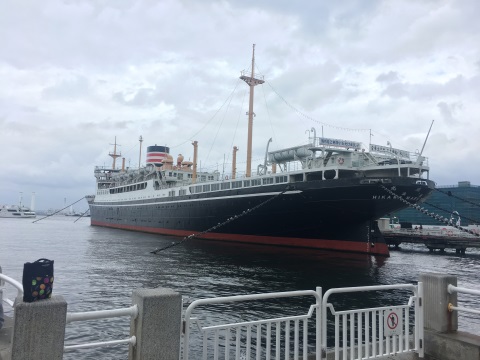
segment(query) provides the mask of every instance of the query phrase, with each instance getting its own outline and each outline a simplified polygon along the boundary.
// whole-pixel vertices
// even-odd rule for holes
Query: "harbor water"
[[[37,222],[25,219],[0,219],[0,264],[5,274],[21,282],[24,263],[43,258],[54,260],[55,278],[53,293],[64,297],[71,312],[113,309],[130,306],[132,289],[164,287],[174,289],[183,295],[185,307],[196,299],[223,296],[299,290],[314,290],[319,285],[324,291],[334,287],[379,285],[417,282],[420,274],[424,272],[447,273],[458,277],[458,286],[480,289],[480,252],[468,249],[466,255],[460,256],[454,252],[430,253],[421,245],[404,245],[401,251],[392,251],[389,258],[377,258],[365,255],[313,250],[259,246],[198,240],[190,240],[154,255],[151,251],[179,241],[179,238],[90,226],[90,219],[61,216],[53,216]],[[119,319],[80,322],[66,325],[66,345],[126,338],[129,334],[129,320]],[[284,310],[293,312],[306,304],[297,301],[291,303],[253,304],[245,305],[241,310],[229,311],[226,306],[209,310],[209,321],[226,316],[238,320],[249,317],[264,317]],[[108,348],[76,350],[65,354],[65,359],[127,359],[128,350],[126,345]],[[358,308],[373,305],[391,305],[398,293],[380,294],[354,293],[343,299],[340,305]],[[470,314],[459,314],[459,326],[461,330],[480,334],[480,319]],[[459,306],[480,308],[480,299],[459,293]],[[7,287],[6,296],[13,299],[15,293],[12,287]],[[6,312],[12,314],[7,306]]]

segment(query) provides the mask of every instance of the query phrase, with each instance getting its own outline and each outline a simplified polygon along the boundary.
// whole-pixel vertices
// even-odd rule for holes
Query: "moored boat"
[[[0,209],[0,218],[35,218],[36,214],[34,210],[35,202],[35,193],[32,193],[31,204],[30,208],[23,205],[23,193],[20,193],[19,205],[3,205]]]
[[[233,151],[232,173],[225,176],[216,171],[210,172],[197,171],[197,141],[193,142],[193,162],[187,162],[180,154],[175,163],[167,146],[151,146],[147,148],[147,166],[134,170],[125,168],[124,160],[121,168],[116,168],[116,144],[112,153],[113,163],[111,167],[99,166],[95,167],[96,193],[88,197],[92,225],[179,236],[195,235],[199,238],[216,240],[357,252],[389,256],[388,248],[375,220],[389,213],[407,207],[406,202],[415,203],[422,201],[434,188],[434,183],[429,178],[428,160],[419,153],[414,153],[386,146],[370,144],[368,150],[358,141],[317,137],[315,129],[311,128],[313,135],[302,145],[268,152],[269,140],[263,164],[258,165],[256,173],[251,173],[251,130],[253,114],[253,87],[264,82],[252,72],[247,76],[244,72],[241,77],[250,87],[249,125],[247,148],[247,164],[245,176],[239,178],[236,173],[235,147]],[[252,70],[255,63],[252,56]]]
[[[36,217],[36,213],[30,209],[26,207],[21,207],[17,205],[13,205],[9,206],[5,205],[0,209],[0,218],[34,218]]]

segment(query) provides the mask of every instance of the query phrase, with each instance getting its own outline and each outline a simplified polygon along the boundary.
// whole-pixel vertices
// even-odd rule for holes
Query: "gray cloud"
[[[0,15],[0,76],[0,140],[5,151],[0,153],[3,168],[0,192],[1,202],[16,203],[18,192],[36,192],[40,209],[62,205],[65,197],[73,201],[94,190],[93,166],[112,163],[109,156],[115,137],[122,153],[133,166],[138,162],[138,136],[144,136],[144,145],[159,143],[170,145],[174,156],[178,153],[191,158],[193,138],[199,141],[202,166],[215,168],[230,156],[232,144],[239,146],[238,168],[245,166],[247,87],[238,77],[241,70],[250,68],[252,43],[256,43],[256,72],[264,73],[267,83],[255,89],[254,156],[262,161],[267,139],[274,136],[273,149],[306,142],[305,130],[315,127],[326,136],[369,142],[370,129],[376,143],[414,150],[421,147],[432,118],[436,120],[426,150],[432,169],[431,178],[442,184],[454,184],[459,180],[478,180],[478,170],[457,159],[463,165],[452,171],[453,154],[474,158],[480,149],[477,140],[480,136],[480,70],[478,48],[480,3],[476,0],[387,2],[381,1],[360,2],[353,0],[338,2],[245,1],[141,0],[132,1],[58,0],[43,2],[26,0],[3,3]]]

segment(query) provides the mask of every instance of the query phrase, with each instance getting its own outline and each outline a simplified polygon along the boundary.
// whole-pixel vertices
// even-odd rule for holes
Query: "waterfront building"
[[[430,212],[444,217],[449,218],[454,214],[454,220],[457,221],[458,217],[455,212],[459,214],[461,221],[461,226],[480,224],[480,186],[471,184],[470,181],[461,181],[456,185],[437,186],[435,191],[433,191],[421,206]],[[413,208],[406,208],[406,209],[390,214],[392,218],[395,217],[401,222],[408,222],[413,224],[434,225],[440,225],[441,223],[433,218],[428,216]]]

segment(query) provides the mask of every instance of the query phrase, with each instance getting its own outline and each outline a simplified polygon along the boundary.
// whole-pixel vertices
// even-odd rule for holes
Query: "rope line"
[[[212,231],[221,227],[248,214],[254,211],[275,199],[291,189],[288,185],[283,191],[273,197],[272,197],[250,209],[248,209],[237,215],[231,217],[222,223],[218,223],[218,224],[208,229],[198,233],[189,235],[190,236],[185,237],[180,241],[176,243],[173,243],[162,248],[156,249],[150,252],[153,254],[156,254],[162,251],[179,245],[187,241],[187,240],[197,238],[202,235]]]
[[[217,110],[213,116],[209,119],[205,125],[201,128],[187,140],[180,144],[171,147],[172,149],[175,148],[179,147],[189,142],[190,141],[207,127],[209,124],[217,115],[227,102],[231,101],[231,99],[240,83],[240,79],[238,79],[234,88],[231,93],[225,100],[223,104]]]
[[[85,197],[85,196],[83,197],[71,204],[49,215],[45,216],[42,218],[36,220],[31,223],[34,223],[44,219],[54,215],[66,209],[71,206],[72,206],[77,203],[86,198]]]
[[[439,207],[433,204],[429,203],[425,201],[424,204],[437,209],[438,210],[442,211],[449,214],[452,212],[445,209]],[[480,222],[462,215],[461,218],[464,219],[465,219],[475,224],[477,224]]]
[[[366,129],[360,128],[356,129],[337,126],[317,120],[307,115],[295,107],[291,104],[276,91],[273,87],[270,82],[266,81],[266,82],[270,87],[275,94],[289,107],[298,114],[303,117],[318,124],[337,129],[349,131],[356,131],[361,132],[365,131],[369,131],[372,129]]]
[[[80,218],[84,217],[85,214],[91,210],[89,209],[88,209],[84,212],[78,217],[77,218],[74,222],[74,223],[78,221]]]
[[[444,217],[434,213],[430,212],[424,208],[416,204],[411,203],[403,198],[402,196],[398,195],[393,191],[389,189],[379,182],[380,187],[382,188],[396,199],[398,199],[410,207],[411,207],[440,222],[453,227],[461,231],[480,237],[480,235],[472,231],[452,223],[450,223],[450,219]]]

